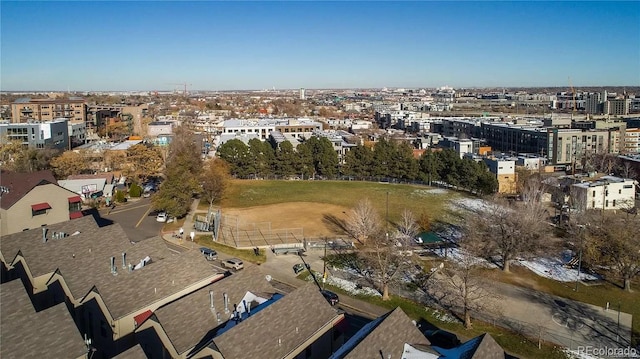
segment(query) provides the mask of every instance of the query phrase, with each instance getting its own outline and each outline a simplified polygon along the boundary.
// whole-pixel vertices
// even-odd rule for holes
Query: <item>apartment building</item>
[[[621,134],[619,127],[596,130],[568,129],[534,127],[525,125],[516,125],[496,123],[482,123],[483,134],[490,146],[499,151],[536,154],[542,156],[547,156],[550,164],[579,164],[581,159],[588,153],[616,153],[620,152]]]
[[[621,149],[621,153],[626,154],[640,154],[640,128],[635,128],[633,129],[627,129],[624,134],[624,145]]]
[[[84,123],[86,120],[86,113],[87,105],[84,99],[76,97],[71,97],[68,99],[42,99],[20,98],[11,104],[12,123],[21,123],[39,121],[50,121],[60,118],[64,118],[73,123]]]
[[[96,132],[98,128],[102,127],[111,120],[117,118],[123,119],[131,121],[131,127],[134,134],[142,135],[144,131],[143,130],[142,120],[148,113],[148,104],[134,105],[98,105],[92,105],[87,108],[87,126],[90,132]]]
[[[65,118],[42,122],[16,123],[8,123],[0,124],[0,144],[3,144],[15,141],[20,142],[23,146],[36,149],[42,149],[46,148],[55,149],[68,149],[70,140],[69,135],[69,131],[68,120]]]
[[[263,141],[267,140],[272,131],[278,131],[285,135],[290,135],[296,138],[309,138],[312,134],[314,130],[322,130],[322,123],[308,119],[259,119],[249,120],[234,119],[224,121],[222,128],[222,135],[236,134],[237,135],[252,134],[257,136]]]
[[[618,116],[625,115],[629,115],[630,105],[630,99],[613,99],[605,102],[604,105],[604,113],[610,115]]]
[[[635,193],[638,182],[631,179],[626,179],[613,176],[604,176],[594,180],[571,185],[571,193],[574,200],[573,207],[579,210],[600,209],[606,210],[634,208],[635,204]]]

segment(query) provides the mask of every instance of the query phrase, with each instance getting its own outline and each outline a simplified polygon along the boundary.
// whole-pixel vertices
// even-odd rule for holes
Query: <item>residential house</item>
[[[20,358],[87,358],[87,347],[75,324],[73,319],[65,305],[59,304],[45,310],[36,311],[25,288],[20,280],[14,280],[0,285],[0,337],[2,341],[0,348],[0,357],[5,359]]]
[[[473,338],[458,346],[450,349],[439,348],[434,346],[433,349],[442,355],[437,358],[442,359],[499,359],[514,358],[513,356],[507,355],[497,342],[487,332],[477,337]]]
[[[194,355],[201,356],[207,353],[211,355],[215,353],[209,346],[213,338],[232,328],[237,322],[233,319],[240,315],[242,320],[253,320],[252,316],[263,306],[270,305],[279,298],[274,289],[257,266],[249,266],[243,270],[225,278],[210,284],[188,295],[158,309],[136,328],[136,336],[142,347],[149,357],[159,357],[186,358]],[[189,330],[184,331],[187,322]]]
[[[43,225],[49,225],[66,221],[76,218],[82,217],[80,197],[74,192],[57,185],[54,177],[50,170],[31,173],[24,173],[12,172],[3,170],[0,174],[0,236],[19,232],[28,229],[37,228]]]
[[[571,186],[571,194],[573,198],[573,207],[578,210],[599,209],[603,209],[607,210],[614,209],[627,209],[635,207],[635,192],[638,182],[634,180],[621,178],[613,176],[603,176],[596,179],[588,180],[580,183],[576,183]]]
[[[307,284],[286,295],[272,304],[254,314],[247,320],[240,322],[231,329],[214,338],[210,347],[218,353],[213,358],[235,359],[256,358],[314,359],[326,358],[343,343],[343,324],[344,314],[340,313],[329,304],[314,284]]]
[[[411,358],[432,359],[440,358],[438,354],[429,348],[430,342],[421,332],[406,314],[399,307],[366,325],[333,354],[329,359],[390,358],[400,358],[408,352],[413,352]]]
[[[3,263],[3,277],[8,279],[20,277],[28,292],[33,294],[35,308],[46,308],[65,301],[81,334],[92,340],[92,345],[96,350],[94,358],[113,357],[136,345],[134,330],[144,317],[166,304],[197,290],[225,276],[216,272],[198,251],[188,251],[178,254],[170,251],[162,239],[158,237],[132,244],[118,223],[100,228],[91,215],[80,219],[4,236],[0,244],[0,258]]]
[[[87,200],[93,198],[98,198],[103,196],[105,187],[107,183],[107,179],[100,177],[95,177],[93,178],[75,179],[59,180],[58,185],[69,190],[73,192],[77,195],[80,195],[83,200]]]

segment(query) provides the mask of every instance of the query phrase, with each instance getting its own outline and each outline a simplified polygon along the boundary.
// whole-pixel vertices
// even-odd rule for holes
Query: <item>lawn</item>
[[[253,180],[232,180],[221,204],[221,208],[242,208],[294,202],[321,203],[336,205],[346,208],[353,208],[359,200],[368,198],[373,204],[382,218],[386,217],[388,200],[389,220],[393,222],[399,220],[402,212],[405,208],[413,211],[416,216],[425,211],[433,219],[440,219],[445,210],[444,202],[461,195],[450,190],[445,194],[439,194],[429,193],[430,187],[417,185],[404,185],[384,183],[352,181],[275,181]],[[204,210],[208,209],[208,203],[201,202],[199,209]]]
[[[554,295],[579,301],[603,307],[609,302],[612,309],[617,310],[620,302],[620,311],[633,314],[632,332],[632,342],[634,346],[640,343],[640,280],[637,280],[632,283],[633,292],[626,292],[616,285],[609,282],[603,281],[602,284],[588,286],[580,284],[576,293],[575,288],[575,282],[560,282],[539,276],[525,268],[518,266],[513,266],[510,273],[505,273],[501,271],[493,271],[495,278],[503,282],[525,287],[549,293]]]

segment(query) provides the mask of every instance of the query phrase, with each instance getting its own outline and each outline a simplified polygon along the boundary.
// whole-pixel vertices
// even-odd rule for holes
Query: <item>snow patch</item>
[[[479,211],[486,211],[491,205],[490,203],[481,199],[467,198],[459,198],[449,201],[449,207],[454,210],[466,210],[478,212]]]
[[[456,318],[449,314],[445,312],[440,311],[436,309],[432,309],[427,307],[425,307],[426,312],[431,314],[433,317],[442,322],[453,323],[458,323],[460,322]]]
[[[339,278],[334,276],[330,276],[327,280],[328,284],[338,287],[344,290],[353,295],[376,296],[382,296],[379,292],[372,288],[368,287],[360,287],[356,285],[356,283]]]
[[[577,269],[569,268],[565,267],[565,262],[558,258],[539,258],[532,260],[518,260],[517,262],[538,275],[544,277],[562,282],[569,282],[576,281],[578,273]],[[598,280],[599,278],[593,275],[580,271],[580,280],[588,281],[591,280]]]
[[[424,197],[428,197],[432,195],[438,195],[445,194],[449,193],[449,191],[445,189],[438,188],[435,188],[431,189],[426,189],[414,190],[412,194],[416,196]]]

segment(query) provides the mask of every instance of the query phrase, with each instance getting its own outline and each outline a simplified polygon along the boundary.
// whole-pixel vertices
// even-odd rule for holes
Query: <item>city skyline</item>
[[[567,87],[570,76],[573,86],[640,86],[640,3],[634,2],[328,2],[3,2],[1,6],[1,91],[57,90],[86,91],[164,91],[178,89],[180,83],[189,83],[188,90],[218,90],[306,88],[457,87]]]

